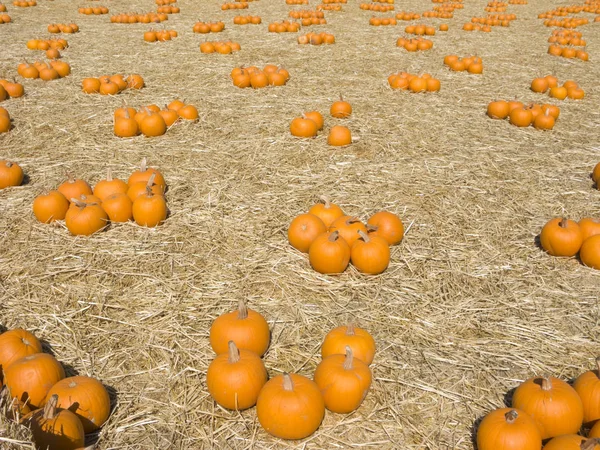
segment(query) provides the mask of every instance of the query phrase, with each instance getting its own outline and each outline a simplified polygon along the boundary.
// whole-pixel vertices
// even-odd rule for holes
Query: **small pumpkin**
[[[76,450],[84,446],[85,436],[83,425],[77,416],[72,412],[67,409],[63,409],[57,408],[58,398],[55,394],[46,404],[44,408],[33,412],[23,418],[23,422],[31,431],[37,448],[47,450]]]
[[[542,439],[539,431],[533,419],[527,414],[524,411],[512,408],[501,408],[488,413],[483,419],[479,425],[476,438],[478,450],[540,450],[542,446]]]
[[[146,193],[137,197],[133,202],[132,209],[133,220],[140,226],[153,227],[157,226],[166,220],[168,214],[168,210],[165,198],[162,194],[158,194],[152,191],[152,188],[146,186]]]
[[[543,448],[543,450],[600,450],[600,440],[592,438],[591,439],[575,434],[569,434],[552,438]]]
[[[323,222],[328,229],[334,221],[339,218],[345,215],[343,211],[339,206],[335,204],[330,202],[328,198],[324,196],[320,198],[320,202],[311,207],[308,212],[320,218]]]
[[[389,264],[390,258],[390,251],[388,242],[381,237],[368,235],[359,229],[360,239],[356,240],[351,247],[351,263],[361,272],[369,274],[379,274],[385,271]]]
[[[11,364],[17,360],[30,355],[42,352],[42,346],[38,339],[31,333],[22,329],[12,329],[0,334],[0,383],[2,378],[1,376],[2,370],[6,370]]]
[[[310,246],[317,236],[327,231],[327,228],[320,218],[312,214],[301,214],[292,220],[288,229],[288,239],[291,245],[298,250],[304,253],[308,253]]]
[[[101,206],[97,203],[88,203],[72,198],[70,201],[76,205],[68,210],[65,217],[65,224],[68,230],[74,235],[83,235],[88,236],[103,229],[107,226],[109,219],[107,214]]]
[[[216,354],[227,353],[229,349],[228,342],[233,341],[238,348],[252,351],[261,357],[268,348],[270,340],[270,332],[268,324],[263,316],[259,313],[253,310],[249,309],[244,301],[240,300],[236,311],[223,314],[215,319],[212,324],[209,333],[209,340],[212,348]]]
[[[43,194],[36,197],[33,203],[33,211],[36,218],[43,223],[49,223],[58,220],[63,220],[65,217],[70,205],[69,201],[63,194],[58,191],[51,191],[47,194]]]
[[[304,116],[295,118],[294,118],[290,124],[290,132],[293,136],[307,138],[316,137],[319,128],[316,122]]]
[[[79,198],[83,195],[92,195],[93,191],[89,184],[83,180],[79,179],[70,178],[58,186],[57,190],[62,194],[63,194],[70,202],[72,198]]]
[[[323,359],[315,369],[314,380],[321,391],[326,408],[331,411],[342,414],[347,414],[357,409],[367,395],[372,379],[371,372],[368,365],[362,361],[353,357],[352,349],[346,345],[345,355],[337,354],[331,355]]]
[[[508,102],[500,100],[502,101],[494,101],[488,104],[487,115],[493,119],[504,119],[508,116],[510,112],[510,108]]]
[[[128,222],[133,218],[132,207],[133,203],[127,194],[120,193],[114,193],[103,200],[102,207],[107,214],[111,222]]]
[[[530,126],[533,120],[533,115],[530,109],[523,107],[517,108],[511,110],[509,114],[509,119],[510,123],[519,127],[526,127]]]
[[[596,164],[592,171],[592,175],[591,176],[593,181],[597,183],[597,186],[600,190],[600,186],[598,183],[600,180],[600,162]]]
[[[595,235],[600,234],[600,220],[592,218],[582,218],[578,223],[581,231],[582,237],[582,241],[584,241],[588,238]]]
[[[114,122],[113,128],[114,134],[118,137],[124,138],[136,136],[140,134],[140,125],[130,113],[129,111],[125,111],[123,115],[119,117],[115,117]]]
[[[390,246],[397,245],[402,241],[404,234],[404,227],[400,218],[396,215],[387,211],[381,211],[376,213],[367,220],[367,229],[370,236],[377,236],[386,240]]]
[[[574,434],[578,432],[583,422],[583,404],[576,391],[567,383],[557,378],[551,377],[533,377],[523,382],[515,390],[512,401],[512,407],[522,410],[531,416],[537,425],[543,440],[566,434]]]
[[[331,128],[328,136],[327,143],[333,146],[344,146],[348,145],[352,143],[352,137],[351,132],[348,128],[344,126],[336,125]]]
[[[4,384],[8,388],[11,398],[17,398],[24,402],[28,401],[28,403],[32,409],[37,409],[41,407],[48,391],[52,388],[52,386],[65,377],[64,367],[51,355],[46,353],[36,353],[22,358],[15,361],[8,367],[4,369]]]
[[[331,355],[338,354],[345,354],[346,345],[350,347],[352,351],[353,357],[359,359],[369,366],[373,361],[376,349],[376,345],[372,336],[364,329],[357,327],[350,323],[346,326],[342,326],[334,328],[326,335],[321,348],[321,354],[322,358],[326,358]]]
[[[137,182],[147,182],[154,173],[154,184],[161,186],[165,192],[167,186],[164,178],[162,174],[156,169],[147,167],[147,162],[146,158],[143,158],[139,170],[134,171],[129,178],[127,182],[129,186]]]
[[[332,232],[326,232],[318,236],[309,247],[309,262],[313,269],[320,273],[327,274],[343,273],[348,266],[350,259],[350,248],[348,244],[340,235],[337,230]]]
[[[544,250],[553,256],[560,256],[571,257],[577,254],[583,242],[581,231],[577,222],[563,218],[554,218],[544,225],[540,234],[540,244]]]
[[[24,175],[22,168],[16,163],[9,161],[4,160],[0,160],[0,190],[9,187],[19,186],[23,183]]]
[[[126,194],[128,189],[128,185],[123,180],[117,179],[112,177],[112,173],[109,167],[107,170],[107,175],[106,179],[100,181],[95,185],[93,190],[93,194],[98,197],[103,201],[108,197],[114,194],[121,193]]]
[[[323,420],[325,412],[324,401],[320,390],[316,383],[302,375],[285,373],[271,379],[265,384],[258,397],[256,408],[257,417],[261,425],[269,434],[282,439],[298,440],[309,436],[315,432]]]
[[[349,117],[352,113],[352,106],[348,102],[344,100],[340,94],[340,100],[333,103],[330,108],[330,113],[332,117],[339,118],[345,118]]]
[[[48,403],[51,401],[53,396],[57,396],[58,400],[56,404],[56,408],[64,408],[76,414],[83,426],[85,433],[89,433],[98,429],[105,423],[109,416],[110,410],[110,398],[108,392],[101,382],[96,379],[85,376],[72,376],[74,377],[65,378],[56,383],[49,391],[46,398]]]
[[[309,119],[313,121],[317,124],[317,130],[322,130],[324,125],[324,119],[322,115],[322,114],[317,111],[304,112],[303,117]]]
[[[580,249],[579,256],[582,263],[587,266],[596,269],[600,269],[600,235],[596,235],[589,237],[583,241]]]
[[[600,419],[600,356],[596,360],[596,370],[590,370],[580,375],[573,384],[573,387],[582,401],[584,414],[583,421],[586,426],[590,426]]]
[[[351,248],[355,241],[359,239],[358,231],[361,231],[366,234],[368,232],[366,227],[357,217],[349,216],[342,216],[334,221],[329,228],[329,232],[339,232],[340,236],[346,241],[350,248]]]
[[[207,371],[207,385],[209,393],[218,404],[227,409],[234,410],[243,410],[253,407],[256,403],[260,392],[267,381],[267,372],[260,356],[252,351],[243,349],[239,350],[231,339],[228,343],[228,352],[219,354],[210,364]]]
[[[184,106],[178,109],[177,112],[179,116],[183,119],[191,121],[195,121],[199,118],[199,114],[195,106],[191,105],[184,105]]]
[[[166,134],[167,126],[162,116],[155,112],[150,112],[147,116],[142,119],[140,125],[140,129],[141,133],[148,137],[155,137],[160,136]]]

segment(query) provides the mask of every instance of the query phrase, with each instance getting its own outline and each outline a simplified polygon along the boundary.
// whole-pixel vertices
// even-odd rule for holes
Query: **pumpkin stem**
[[[243,320],[248,318],[248,310],[246,302],[242,299],[240,299],[238,305],[238,318],[239,320]]]
[[[5,165],[7,168],[11,168],[13,165],[13,163],[9,161],[8,160],[5,164]]]
[[[339,236],[339,232],[337,231],[333,231],[335,232],[330,233],[328,240],[331,242],[335,242],[338,238]]]
[[[346,335],[351,336],[355,335],[355,328],[353,324],[351,323],[350,322],[347,326]]]
[[[370,232],[376,232],[379,228],[379,226],[374,225],[370,224],[366,224],[367,231]]]
[[[321,196],[320,199],[324,204],[325,209],[329,209],[331,206],[331,204],[329,198],[325,196]]]
[[[360,222],[360,219],[358,217],[352,216],[354,217],[350,217],[346,220],[345,224],[348,226],[354,223],[359,222]]]
[[[142,172],[146,172],[147,168],[147,161],[145,157],[144,157],[141,162],[140,171]]]
[[[71,381],[68,386],[69,388],[73,388],[77,386],[77,383],[75,381]]]
[[[287,372],[283,374],[283,389],[286,391],[293,391],[294,389],[294,385],[292,380],[289,374]]]
[[[551,390],[552,388],[552,383],[550,378],[546,376],[544,377],[542,377],[542,382],[541,386],[542,390],[547,391]]]
[[[567,218],[562,218],[562,219],[559,224],[560,227],[563,228],[567,228]]]
[[[349,346],[345,346],[346,356],[346,358],[343,365],[344,370],[351,370],[353,367],[353,354],[352,350]]]
[[[152,173],[148,180],[147,185],[147,189],[151,188],[154,184],[155,176],[157,174],[153,173]]]
[[[88,205],[87,204],[79,199],[71,198],[71,202],[75,204],[77,206],[83,209],[84,208]]]
[[[364,241],[366,243],[370,242],[371,239],[370,239],[368,235],[361,230],[359,230],[357,231],[360,236]]]
[[[240,353],[233,340],[228,341],[229,354],[228,361],[230,364],[234,364],[240,361]]]
[[[58,400],[58,395],[55,394],[51,396],[51,397],[46,404],[44,408],[43,414],[43,418],[49,420],[53,419],[56,415],[56,412]]]
[[[516,420],[518,418],[518,414],[516,410],[512,409],[513,410],[508,411],[505,415],[506,422],[509,424],[513,424]]]

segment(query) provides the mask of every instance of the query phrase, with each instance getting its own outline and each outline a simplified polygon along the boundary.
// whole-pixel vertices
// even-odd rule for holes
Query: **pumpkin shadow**
[[[0,334],[5,332],[8,331],[8,328],[1,324],[0,325]]]
[[[78,376],[79,374],[78,370],[69,364],[61,363],[65,371],[65,377],[69,377]]]
[[[540,236],[539,233],[536,237],[535,235],[534,242],[535,246],[541,250],[544,250],[541,244]]]
[[[116,389],[112,386],[103,383],[103,385],[107,391],[109,395],[110,401],[110,406],[109,421],[116,408],[118,401],[118,393]],[[95,447],[99,440],[102,429],[101,428],[93,432],[86,434],[85,439],[85,445],[86,447],[90,446]]]
[[[483,417],[478,417],[474,422],[471,428],[471,439],[473,447],[474,450],[478,450],[477,443],[477,433],[479,426],[483,419]]]
[[[512,401],[516,388],[513,388],[508,391],[505,394],[503,398],[503,400],[505,407],[511,408],[512,406]]]
[[[23,180],[21,184],[21,186],[29,185],[31,181],[31,179],[28,174],[24,174]]]
[[[40,342],[42,346],[42,351],[51,355],[54,357],[56,357],[56,355],[53,350],[51,344],[47,341],[43,339],[39,339]]]

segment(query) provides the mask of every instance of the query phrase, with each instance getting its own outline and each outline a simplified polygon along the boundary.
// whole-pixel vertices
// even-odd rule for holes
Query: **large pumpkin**
[[[600,419],[600,357],[596,358],[597,369],[588,371],[580,375],[573,384],[573,387],[581,399],[582,401],[584,414],[583,421],[587,426],[591,426],[592,424]]]
[[[364,329],[356,327],[351,323],[346,326],[342,326],[335,328],[328,333],[325,338],[321,348],[321,357],[325,358],[331,355],[338,354],[346,354],[346,345],[351,348],[354,358],[357,358],[369,365],[373,362],[376,347],[375,342],[372,336]]]
[[[534,377],[525,381],[515,390],[512,401],[513,407],[524,411],[531,416],[538,426],[543,440],[565,434],[577,434],[583,422],[583,404],[576,391],[567,383],[557,378],[551,377]]]
[[[13,362],[26,356],[42,352],[42,346],[38,339],[31,333],[22,329],[12,329],[0,335],[0,383],[2,380],[2,370],[6,370]]]
[[[110,413],[110,398],[108,392],[101,382],[93,378],[85,376],[73,376],[62,380],[55,384],[50,390],[47,395],[47,399],[51,399],[53,395],[58,395],[58,400],[57,407],[67,409],[76,414],[84,427],[85,433],[93,432],[102,426],[108,418]]]
[[[522,411],[514,408],[501,408],[488,413],[483,419],[480,424],[477,431],[477,446],[478,450],[540,450],[542,446],[542,440],[539,430],[532,418]]]
[[[540,236],[540,242],[543,249],[553,256],[562,256],[571,257],[577,254],[582,244],[582,238],[581,231],[577,222],[563,218],[553,218],[542,229]]]
[[[273,378],[265,384],[258,397],[256,408],[257,418],[264,429],[274,436],[284,439],[302,439],[309,436],[316,431],[324,418],[325,410],[324,401],[321,392],[315,382],[301,375],[286,373]]]

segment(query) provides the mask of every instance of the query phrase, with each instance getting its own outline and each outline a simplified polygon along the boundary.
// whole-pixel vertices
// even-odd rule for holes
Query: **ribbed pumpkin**
[[[540,450],[542,446],[542,439],[539,430],[532,418],[522,411],[514,408],[502,408],[489,413],[484,417],[479,426],[477,432],[477,446],[478,450]]]
[[[6,370],[12,363],[24,357],[34,354],[42,352],[42,346],[38,339],[31,333],[22,329],[13,329],[0,334],[0,382],[2,379],[2,370]]]
[[[167,186],[164,178],[162,174],[156,169],[151,168],[147,167],[147,162],[146,158],[143,158],[139,170],[133,172],[126,183],[130,186],[134,183],[139,182],[147,182],[153,173],[155,175],[154,184],[158,185],[163,187],[163,192],[165,191]]]
[[[111,222],[127,222],[133,218],[132,207],[133,202],[131,200],[126,194],[120,193],[115,193],[105,198],[102,204],[102,207],[107,214]]]
[[[261,425],[267,432],[276,437],[295,440],[307,437],[315,432],[324,418],[325,408],[323,397],[317,385],[311,380],[301,375],[284,373],[273,378],[265,384],[258,397],[256,408],[257,417]]]
[[[37,353],[20,359],[12,363],[8,368],[4,369],[4,383],[7,387],[11,397],[15,397],[23,401],[27,400],[32,409],[37,409],[42,405],[47,393],[51,387],[66,376],[62,365],[51,355],[44,353]]]
[[[543,249],[553,256],[561,256],[572,257],[578,252],[582,244],[582,238],[581,231],[577,222],[563,218],[554,218],[544,225],[540,234],[540,242]]]
[[[346,326],[342,326],[335,328],[328,333],[325,338],[321,348],[321,357],[325,358],[331,355],[338,354],[345,354],[347,346],[351,348],[353,357],[359,359],[369,365],[373,362],[376,346],[372,336],[364,329],[357,327],[350,323]]]
[[[600,357],[596,358],[597,369],[588,371],[580,375],[573,384],[573,387],[582,401],[584,414],[583,421],[586,426],[590,426],[600,419]]]
[[[312,214],[301,214],[293,219],[288,229],[288,239],[291,245],[298,250],[304,253],[308,253],[310,246],[317,236],[327,231],[326,226],[320,218]]]
[[[543,450],[600,450],[600,444],[598,439],[591,438],[591,439],[575,434],[569,434],[556,437],[550,440],[543,448]]]
[[[207,385],[209,393],[218,404],[225,408],[232,410],[242,410],[254,407],[261,389],[267,381],[267,372],[259,355],[252,351],[243,349],[239,350],[233,341],[228,341],[228,353],[220,353],[210,364],[207,371]]]
[[[312,268],[318,272],[324,274],[334,274],[344,272],[348,265],[350,260],[350,248],[346,241],[340,237],[338,230],[333,232],[326,232],[320,235],[314,240],[309,249],[309,262]]]
[[[74,235],[83,235],[88,236],[103,229],[108,223],[109,219],[107,214],[98,203],[85,203],[72,197],[71,202],[75,205],[67,211],[65,218],[65,223],[68,230]]]
[[[4,160],[0,160],[0,189],[3,189],[7,187],[19,186],[22,184],[24,177],[23,171],[20,166],[16,163],[9,161]]]
[[[150,187],[146,187],[146,194],[140,195],[133,201],[132,210],[133,219],[139,226],[153,227],[157,226],[166,220],[168,213],[166,201],[163,195],[154,193]]]
[[[83,195],[92,195],[93,193],[92,189],[86,181],[78,179],[70,178],[58,186],[57,190],[64,195],[67,200],[71,201],[72,197],[78,199]]]
[[[237,311],[224,314],[215,319],[211,326],[209,334],[209,338],[211,346],[216,354],[226,353],[229,351],[228,342],[233,341],[238,348],[252,351],[261,357],[265,353],[269,345],[270,339],[270,332],[268,324],[263,316],[259,313],[253,310],[249,309],[244,301],[240,299]]]
[[[63,220],[65,217],[70,205],[69,201],[63,194],[58,191],[51,191],[46,194],[41,194],[34,199],[33,206],[33,212],[38,221],[45,223],[50,223],[56,220]]]
[[[108,169],[106,179],[100,181],[94,186],[93,193],[103,201],[108,197],[114,194],[121,193],[126,194],[128,189],[128,185],[122,180],[113,178],[112,174],[110,169]]]
[[[108,392],[101,382],[93,378],[85,376],[73,376],[62,380],[57,383],[51,388],[46,397],[49,402],[55,394],[58,398],[57,407],[67,409],[76,414],[83,426],[85,433],[89,433],[98,429],[105,423],[109,416],[110,412],[110,398]]]
[[[580,249],[579,256],[582,263],[587,266],[596,269],[600,270],[600,235],[595,235],[586,239],[583,243]]]
[[[551,377],[534,377],[525,381],[515,390],[512,401],[512,406],[525,412],[533,418],[539,429],[543,440],[565,434],[574,434],[578,432],[583,422],[583,404],[576,391],[567,383],[557,378]]]
[[[77,416],[69,410],[57,408],[58,396],[52,396],[43,409],[35,411],[23,418],[23,422],[32,432],[33,438],[37,448],[44,450],[75,450],[83,447],[85,439],[85,433],[82,424]]]
[[[329,232],[338,232],[340,236],[346,241],[350,248],[351,248],[355,241],[359,239],[358,231],[361,231],[366,234],[367,230],[366,226],[356,217],[350,216],[342,216],[334,221],[329,228]]]
[[[385,211],[381,211],[376,213],[367,220],[367,227],[370,236],[378,236],[384,238],[389,244],[391,246],[399,244],[402,240],[404,235],[404,227],[400,218],[395,214]]]
[[[321,219],[328,229],[334,221],[340,217],[344,216],[344,212],[342,210],[339,206],[335,204],[330,202],[328,198],[324,197],[321,197],[321,202],[323,203],[318,203],[311,207],[308,212],[311,214],[315,215]]]
[[[359,229],[360,239],[356,240],[351,247],[351,263],[360,271],[369,274],[379,274],[385,271],[389,264],[390,258],[390,251],[388,242],[383,237],[368,235]]]
[[[366,396],[372,381],[372,377],[371,372],[367,364],[360,360],[353,358],[352,349],[346,345],[346,355],[337,354],[331,355],[323,359],[315,369],[314,380],[321,391],[324,400],[325,406],[330,411],[343,414],[349,413],[358,408]]]

